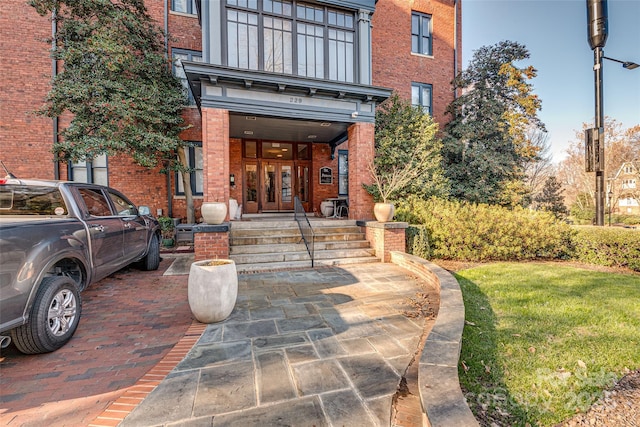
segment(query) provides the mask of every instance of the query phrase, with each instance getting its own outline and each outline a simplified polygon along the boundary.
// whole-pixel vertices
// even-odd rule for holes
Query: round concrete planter
[[[195,318],[201,323],[212,323],[221,321],[227,318],[232,312],[236,302],[238,287],[238,281],[236,267],[234,260],[205,260],[192,263],[188,280],[188,299],[191,311]]]
[[[206,224],[221,224],[224,220],[226,216],[227,212],[227,205],[222,202],[204,202],[201,207],[201,212],[203,219]]]
[[[387,222],[392,221],[395,211],[394,205],[390,203],[375,203],[374,208],[374,216],[378,222]]]
[[[329,201],[325,201],[321,202],[320,207],[321,212],[324,217],[328,217],[332,216],[334,212],[333,211],[334,205],[333,207],[333,202]]]

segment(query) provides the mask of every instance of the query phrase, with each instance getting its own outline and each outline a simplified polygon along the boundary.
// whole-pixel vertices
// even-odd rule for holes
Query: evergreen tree
[[[370,167],[374,181],[373,185],[365,185],[365,189],[378,201],[398,201],[413,195],[426,199],[432,196],[445,196],[448,191],[447,183],[443,173],[441,153],[442,143],[437,137],[438,125],[428,113],[404,100],[395,93],[377,109],[375,131],[375,157]]]
[[[530,58],[526,47],[516,42],[504,41],[492,46],[484,46],[476,51],[467,69],[458,75],[454,81],[454,88],[463,93],[449,105],[447,112],[453,116],[445,129],[443,156],[445,172],[451,183],[451,194],[453,198],[479,203],[510,205],[520,204],[526,191],[523,172],[526,163],[537,156],[539,148],[527,137],[533,127],[544,129],[543,125],[536,116],[541,104],[528,81],[536,76],[536,71],[531,65],[519,69],[514,63]]]
[[[188,172],[184,148],[188,144],[177,137],[184,128],[180,113],[187,101],[181,82],[173,75],[164,51],[163,34],[148,14],[143,0],[29,0],[40,15],[52,14],[58,25],[53,43],[52,56],[63,63],[62,71],[54,77],[45,104],[37,113],[49,117],[57,117],[71,112],[70,124],[60,132],[61,139],[53,145],[53,151],[61,161],[73,161],[90,160],[100,155],[128,154],[139,165],[150,168],[162,165],[165,171],[172,170]],[[188,208],[190,222],[194,222],[189,179],[189,173],[182,173]]]
[[[557,180],[555,176],[549,176],[546,180],[542,190],[534,199],[535,205],[537,209],[552,212],[557,218],[564,219],[570,213],[564,203],[564,200],[562,184]]]

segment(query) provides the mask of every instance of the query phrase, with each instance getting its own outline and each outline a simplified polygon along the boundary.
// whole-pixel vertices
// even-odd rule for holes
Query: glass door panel
[[[258,213],[258,171],[257,164],[253,163],[245,163],[244,187],[245,187],[243,204],[244,202],[243,211],[246,213]]]

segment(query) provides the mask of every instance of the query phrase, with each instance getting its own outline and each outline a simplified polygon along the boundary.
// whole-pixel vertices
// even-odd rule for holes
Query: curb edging
[[[425,342],[419,364],[418,380],[420,397],[427,427],[444,427],[453,425],[463,427],[476,427],[480,425],[468,406],[460,387],[458,373],[458,365],[464,325],[465,311],[462,295],[458,282],[450,273],[438,266],[421,258],[409,254],[393,251],[391,255],[391,262],[409,270],[440,291],[440,304],[436,321]]]

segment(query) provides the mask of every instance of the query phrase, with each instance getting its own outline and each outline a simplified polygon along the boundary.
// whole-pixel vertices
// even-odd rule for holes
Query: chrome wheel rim
[[[67,289],[63,289],[54,296],[49,306],[48,313],[48,327],[50,332],[55,336],[61,336],[65,334],[69,331],[75,320],[77,313],[77,302],[73,292]]]

